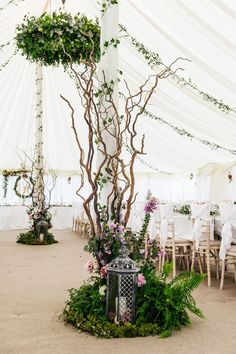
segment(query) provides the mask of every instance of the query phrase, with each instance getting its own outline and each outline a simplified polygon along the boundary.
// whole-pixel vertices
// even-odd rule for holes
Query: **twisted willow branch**
[[[178,86],[184,87],[182,86],[187,86],[194,90],[196,94],[200,96],[206,101],[211,103],[217,107],[220,110],[225,113],[233,112],[236,113],[236,108],[224,103],[222,99],[216,98],[212,95],[199,89],[196,84],[192,82],[191,78],[187,79],[183,78],[176,74],[171,77],[175,82]],[[161,66],[167,67],[163,62],[158,53],[154,52],[149,49],[143,44],[137,40],[137,39],[130,35],[125,26],[119,24],[120,32],[126,33],[122,38],[128,38],[132,44],[137,50],[145,59],[150,67],[152,68],[156,66]]]

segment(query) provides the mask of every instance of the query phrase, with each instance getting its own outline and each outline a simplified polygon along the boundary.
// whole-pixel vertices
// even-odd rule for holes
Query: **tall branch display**
[[[125,79],[123,79],[127,93],[122,105],[117,105],[117,85],[122,78],[110,79],[105,70],[97,74],[97,65],[94,59],[92,50],[89,60],[81,59],[79,69],[73,66],[72,57],[70,64],[71,73],[75,79],[82,111],[78,117],[75,108],[67,96],[60,96],[67,105],[70,111],[72,127],[80,155],[81,181],[77,194],[82,198],[84,209],[90,224],[91,234],[89,241],[85,249],[94,255],[96,261],[95,265],[92,261],[87,261],[86,268],[92,275],[88,282],[78,289],[70,289],[70,296],[62,315],[64,320],[82,330],[98,336],[109,337],[126,337],[143,336],[159,334],[166,336],[170,335],[173,330],[189,323],[187,308],[198,316],[203,316],[191,295],[192,290],[203,280],[203,275],[185,273],[168,283],[167,278],[171,270],[171,265],[166,265],[159,276],[156,275],[155,261],[158,256],[158,249],[155,241],[151,242],[149,250],[145,249],[145,239],[151,214],[157,207],[157,200],[149,200],[144,210],[145,214],[144,224],[139,233],[134,233],[127,228],[132,207],[135,202],[137,194],[135,190],[135,163],[137,158],[145,154],[144,144],[145,140],[144,134],[140,134],[138,123],[160,81],[177,72],[174,66],[181,58],[176,59],[171,65],[158,73],[150,76],[133,93]],[[117,256],[121,255],[126,246],[133,260],[137,261],[141,271],[137,276],[137,282],[133,284],[136,294],[135,314],[131,324],[130,317],[131,310],[123,291],[120,299],[115,295],[116,291],[107,280],[109,267]],[[114,311],[109,311],[106,307],[105,296],[113,294],[115,300]],[[84,197],[83,190],[87,181],[91,189],[88,195]],[[117,315],[120,305],[119,300],[124,302],[123,312]],[[167,293],[173,298],[178,294],[178,301],[173,301],[163,294]],[[86,132],[87,141],[83,145],[83,139]],[[103,192],[105,188],[110,192],[105,194],[106,200]],[[83,124],[87,128],[81,133]],[[115,38],[110,42],[117,45]],[[120,264],[121,259],[117,258],[116,263]],[[159,300],[155,301],[158,293]],[[99,154],[98,160],[95,152]],[[173,306],[169,306],[170,301]]]
[[[82,68],[78,72],[71,64],[71,69],[77,81],[78,91],[83,109],[83,119],[86,125],[88,141],[88,148],[82,145],[80,134],[76,127],[75,120],[76,118],[74,109],[68,98],[61,96],[70,109],[72,126],[80,154],[81,176],[81,184],[78,190],[78,194],[83,200],[83,205],[87,216],[91,226],[91,234],[100,237],[107,231],[107,222],[112,220],[113,222],[122,224],[125,228],[128,222],[132,206],[136,199],[134,166],[137,157],[145,154],[144,147],[145,135],[140,136],[137,129],[138,120],[143,113],[148,103],[160,80],[164,79],[176,72],[173,67],[177,60],[173,62],[170,66],[159,73],[151,76],[142,84],[136,92],[132,93],[125,80],[127,95],[122,110],[123,114],[119,115],[113,94],[114,87],[116,83],[115,81],[107,82],[105,74],[98,90],[98,83],[95,77],[97,67],[96,63],[92,59],[92,53],[89,61],[81,61]],[[105,183],[112,186],[111,191],[107,198],[105,206],[100,204],[100,195]],[[86,176],[91,188],[91,192],[88,197],[84,197],[81,192]],[[112,137],[115,146],[114,152],[110,155],[107,139],[104,138],[105,135]],[[98,166],[96,166],[96,157],[95,152],[96,148],[104,157]],[[131,156],[124,158],[126,148],[128,147]],[[93,211],[95,214],[95,220],[93,217]]]
[[[176,59],[173,63],[158,73],[150,76],[135,91],[131,90],[126,80],[122,79],[126,90],[125,99],[118,109],[118,84],[122,76],[121,71],[118,78],[115,62],[112,72],[104,65],[98,72],[97,65],[101,53],[103,61],[111,61],[106,51],[116,48],[119,42],[104,25],[107,21],[111,28],[117,24],[109,17],[118,5],[116,0],[102,0],[102,26],[112,38],[106,38],[100,52],[98,45],[100,29],[96,22],[92,27],[92,21],[82,15],[83,30],[79,25],[80,21],[78,17],[64,14],[43,15],[38,19],[29,19],[26,26],[19,27],[20,48],[25,56],[38,63],[37,100],[37,135],[35,169],[37,173],[35,186],[38,190],[37,194],[33,194],[33,213],[39,207],[39,217],[44,205],[44,191],[42,145],[42,129],[41,64],[69,66],[70,73],[76,82],[81,112],[78,119],[76,110],[68,97],[61,95],[62,100],[66,103],[70,111],[71,123],[78,149],[81,172],[81,182],[77,192],[82,199],[85,212],[89,222],[91,235],[86,248],[96,258],[96,264],[89,260],[85,267],[92,275],[88,282],[78,289],[70,289],[70,296],[63,313],[63,319],[80,329],[98,335],[107,337],[140,336],[159,334],[163,336],[170,335],[173,330],[190,323],[187,309],[199,316],[203,316],[191,295],[192,290],[199,285],[204,276],[195,274],[182,274],[168,284],[167,278],[171,271],[171,265],[165,265],[160,275],[156,276],[155,260],[158,250],[154,241],[149,248],[142,251],[151,214],[158,207],[155,199],[149,200],[144,210],[145,214],[144,224],[140,232],[135,234],[127,228],[132,207],[135,202],[137,194],[135,190],[135,163],[137,158],[144,155],[145,136],[139,133],[139,121],[160,81],[178,72],[174,65],[182,58]],[[132,297],[133,310],[136,305],[136,316],[130,317],[130,306],[121,289],[118,298],[113,290],[114,311],[106,313],[105,293],[108,294],[106,277],[113,260],[118,256],[123,257],[123,263],[127,269],[127,259],[128,248],[133,260],[139,262],[140,271],[136,267],[132,285],[132,293],[136,293],[136,304]],[[74,57],[73,42],[69,38],[73,32],[79,33],[81,49],[89,48],[89,53],[85,50]],[[30,44],[38,35],[49,50],[48,56],[44,51],[35,51],[36,46]],[[124,309],[118,318],[119,301],[124,301]],[[86,183],[90,188],[88,195],[83,195]],[[45,25],[50,27],[52,32],[41,29]],[[55,29],[55,23],[61,25],[61,30]],[[50,52],[51,48],[55,48],[56,39],[56,52]],[[32,37],[32,25],[35,30]],[[155,301],[158,293],[159,300]],[[38,217],[33,215],[34,220]]]

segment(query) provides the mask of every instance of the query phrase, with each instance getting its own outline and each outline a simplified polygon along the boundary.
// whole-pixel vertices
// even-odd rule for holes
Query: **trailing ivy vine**
[[[9,0],[7,4],[2,7],[0,7],[0,12],[6,9],[9,5],[13,5],[18,6],[20,3],[26,1],[24,0]]]
[[[100,10],[102,14],[103,16],[104,14],[107,10],[107,9],[113,5],[119,4],[118,3],[119,0],[97,0],[98,5],[102,6],[101,7],[101,10]]]
[[[195,140],[206,146],[207,146],[213,150],[217,150],[220,149],[230,153],[233,155],[236,155],[236,150],[227,148],[216,143],[208,141],[208,140],[197,137],[185,129],[184,128],[180,128],[168,122],[161,117],[155,115],[149,111],[145,109],[143,112],[143,114],[153,120],[155,120],[171,129],[178,134],[182,136],[184,136],[190,139],[191,140]],[[121,91],[119,94],[121,98],[125,99],[125,96]]]
[[[219,99],[208,93],[198,88],[197,84],[192,82],[191,78],[186,79],[176,74],[171,76],[177,85],[182,87],[187,86],[193,90],[206,101],[212,104],[224,113],[228,113],[232,112],[236,113],[236,108],[231,106],[227,104],[221,99]],[[168,67],[164,63],[157,52],[152,51],[134,37],[130,35],[125,26],[119,24],[120,32],[126,34],[122,37],[129,39],[132,44],[137,50],[145,59],[150,67],[152,68],[156,66],[163,66],[166,68]]]
[[[16,55],[18,50],[16,49],[12,55],[10,55],[10,57],[0,65],[0,71],[2,71],[10,62],[15,56]]]

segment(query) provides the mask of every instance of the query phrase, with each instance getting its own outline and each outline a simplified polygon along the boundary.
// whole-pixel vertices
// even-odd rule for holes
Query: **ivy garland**
[[[0,7],[0,12],[6,9],[9,5],[13,5],[18,6],[20,3],[26,1],[24,0],[9,0],[7,4],[3,7]]]
[[[97,2],[101,7],[101,12],[103,16],[104,14],[110,6],[118,4],[118,0],[103,0],[101,1],[97,0]]]
[[[9,45],[10,45],[11,41],[10,39],[9,41],[0,45],[0,51],[1,51],[6,47]]]
[[[34,62],[39,62],[44,65],[52,65],[56,66],[60,64],[67,66],[71,61],[74,63],[78,63],[82,60],[89,60],[92,51],[93,53],[93,58],[97,63],[100,59],[100,27],[97,20],[94,22],[86,17],[85,15],[78,14],[73,17],[71,14],[63,12],[57,13],[54,12],[52,15],[45,13],[39,17],[24,17],[24,22],[16,27],[17,32],[16,39],[17,48],[21,50],[22,55],[26,56],[27,59]]]
[[[228,113],[232,112],[236,113],[236,108],[232,107],[225,103],[220,99],[216,98],[212,95],[199,89],[196,84],[192,82],[191,78],[186,79],[176,74],[170,77],[181,87],[186,86],[190,87],[192,89],[206,101],[211,103],[223,112]],[[163,63],[158,53],[154,52],[149,49],[143,44],[137,40],[137,39],[130,35],[125,26],[119,24],[120,32],[126,33],[124,37],[129,39],[133,45],[137,50],[146,60],[148,64],[151,68],[162,65],[166,68],[168,66]]]
[[[20,193],[18,189],[20,181],[22,178],[26,179],[26,176],[25,176],[21,175],[23,176],[18,176],[15,182],[14,189],[15,193],[19,198],[23,198],[24,199],[32,197],[34,189],[34,185],[35,183],[32,177],[27,177],[29,181],[30,186],[31,184],[31,189],[29,193],[28,194],[24,194]]]
[[[213,142],[207,141],[209,140],[199,138],[195,136],[191,133],[183,128],[180,128],[166,121],[161,117],[159,117],[146,110],[142,113],[144,113],[144,115],[150,118],[159,122],[159,123],[167,126],[173,130],[178,134],[182,136],[185,136],[191,140],[195,140],[201,143],[206,146],[210,147],[213,150],[221,149],[234,155],[236,155],[236,150],[230,149]]]
[[[8,65],[10,61],[14,58],[18,51],[18,49],[16,49],[7,60],[0,65],[0,71],[1,71]]]

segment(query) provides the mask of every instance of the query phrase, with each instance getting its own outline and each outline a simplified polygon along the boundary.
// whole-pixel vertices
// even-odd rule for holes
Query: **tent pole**
[[[101,18],[101,39],[100,41],[101,53],[104,53],[101,58],[98,70],[98,77],[101,85],[104,81],[104,76],[107,83],[108,83],[112,80],[116,83],[114,87],[113,94],[113,99],[118,111],[118,98],[119,100],[118,92],[119,92],[117,80],[118,66],[118,47],[110,46],[107,48],[103,45],[106,41],[110,42],[112,38],[117,39],[118,37],[119,9],[119,1],[118,4],[111,5],[107,7]],[[104,131],[103,135],[103,139],[107,146],[107,150],[110,154],[114,153],[116,147],[114,139],[110,134]],[[101,191],[100,200],[101,205],[107,205],[107,198],[111,191],[112,186],[110,184],[106,184]],[[102,153],[98,151],[97,154],[97,167],[102,163],[103,157]],[[114,113],[113,108],[107,108],[106,111],[111,113],[109,115],[112,117]],[[108,102],[106,106],[111,106]],[[107,4],[106,0],[102,3]],[[101,115],[101,121],[104,119]],[[104,116],[105,119],[105,113]]]

